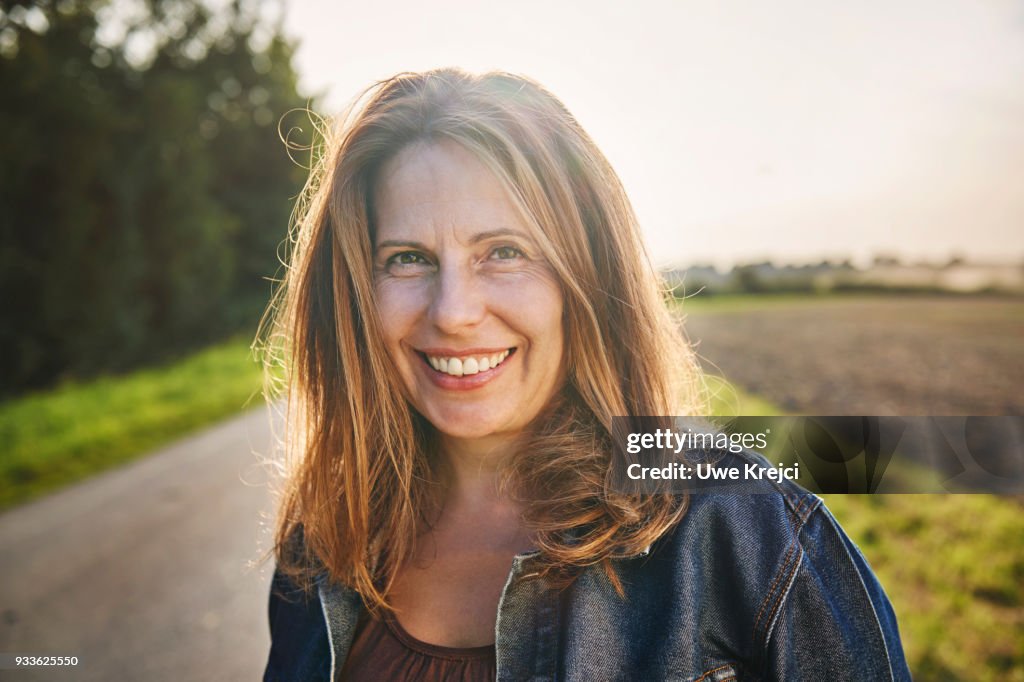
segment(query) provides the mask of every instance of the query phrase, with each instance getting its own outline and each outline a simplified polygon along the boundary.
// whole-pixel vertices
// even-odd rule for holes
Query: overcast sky
[[[792,262],[849,255],[861,262],[881,251],[942,261],[954,253],[1004,261],[1024,259],[1024,3],[999,0],[741,2],[733,0],[611,3],[546,0],[432,2],[289,0],[285,30],[301,42],[296,63],[308,92],[325,93],[326,113],[339,111],[362,87],[399,71],[454,65],[477,71],[498,68],[532,76],[562,98],[607,154],[629,191],[657,264],[711,262],[722,265],[763,258]]]

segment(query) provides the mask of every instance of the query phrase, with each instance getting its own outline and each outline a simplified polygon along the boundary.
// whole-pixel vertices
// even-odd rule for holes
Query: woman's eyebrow
[[[509,228],[498,228],[498,229],[477,233],[470,238],[469,243],[474,244],[492,239],[511,236],[523,238],[528,236],[522,231]]]
[[[381,242],[374,247],[375,251],[387,248],[397,247],[408,248],[413,248],[423,250],[427,250],[426,245],[420,242],[400,240],[386,240]]]
[[[524,231],[508,228],[498,228],[498,229],[481,232],[475,234],[468,239],[468,244],[475,244],[497,238],[514,236],[512,237],[528,238],[528,236]],[[406,240],[384,240],[375,246],[375,250],[379,250],[387,248],[413,248],[423,250],[428,250],[427,246],[421,242]]]

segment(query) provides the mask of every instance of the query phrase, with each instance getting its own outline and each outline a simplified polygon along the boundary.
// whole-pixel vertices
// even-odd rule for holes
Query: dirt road
[[[0,653],[80,657],[76,669],[0,670],[0,680],[22,681],[35,680],[248,680],[260,677],[269,643],[265,612],[270,566],[250,566],[266,543],[260,520],[271,508],[266,475],[254,453],[269,453],[270,431],[267,410],[256,410],[178,443],[152,456],[0,515]]]

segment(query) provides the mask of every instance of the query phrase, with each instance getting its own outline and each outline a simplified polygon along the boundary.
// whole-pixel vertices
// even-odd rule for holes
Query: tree
[[[274,25],[261,18],[258,5],[236,2],[217,11],[193,0],[150,0],[137,3],[129,17],[115,15],[109,2],[73,0],[25,2],[0,1],[0,131],[0,286],[6,302],[0,334],[0,395],[43,386],[65,377],[84,377],[101,371],[124,370],[186,351],[254,324],[269,292],[266,281],[277,269],[276,248],[285,235],[292,200],[303,182],[303,171],[290,162],[276,131],[276,121],[289,109],[304,106],[291,62],[293,47]]]

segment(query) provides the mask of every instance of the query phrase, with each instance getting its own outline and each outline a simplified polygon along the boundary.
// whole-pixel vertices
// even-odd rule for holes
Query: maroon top
[[[385,614],[379,619],[364,613],[357,626],[352,645],[342,670],[341,679],[352,682],[378,682],[382,680],[411,680],[429,682],[453,681],[476,682],[496,679],[496,658],[494,645],[466,648],[444,647],[420,641],[408,634],[392,614]]]

